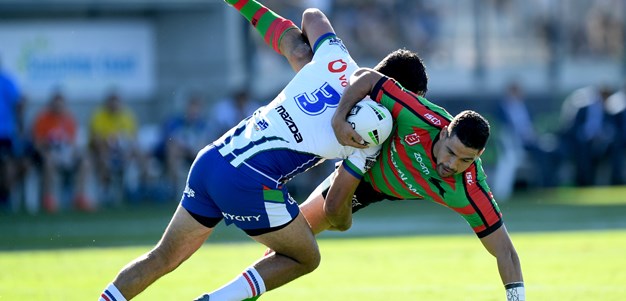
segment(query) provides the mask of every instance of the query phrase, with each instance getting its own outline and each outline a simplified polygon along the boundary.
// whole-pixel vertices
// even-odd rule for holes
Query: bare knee
[[[316,248],[316,252],[310,256],[309,260],[305,263],[304,267],[305,269],[305,273],[309,273],[314,271],[320,265],[321,261],[321,256],[320,252]]]
[[[299,43],[292,48],[289,57],[293,60],[295,60],[307,63],[311,61],[312,59],[313,53],[311,47],[302,40],[302,43]]]
[[[299,30],[289,30],[283,38],[281,42],[281,50],[283,54],[294,68],[297,71],[312,60],[313,54],[311,47],[307,44],[303,35]]]
[[[302,17],[302,23],[305,24],[311,24],[316,22],[320,22],[326,20],[327,18],[324,13],[320,10],[316,8],[308,8],[303,12]]]
[[[321,259],[321,255],[318,248],[317,247],[310,250],[305,254],[299,258],[296,259],[300,264],[302,271],[303,274],[306,274],[312,272],[320,265]]]

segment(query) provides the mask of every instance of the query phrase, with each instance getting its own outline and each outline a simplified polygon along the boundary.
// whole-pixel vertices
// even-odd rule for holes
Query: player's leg
[[[280,41],[285,33],[294,29],[298,29],[296,25],[290,20],[279,15],[255,0],[224,0],[236,9],[251,23],[264,39],[267,44],[280,54],[282,54],[279,48]]]
[[[196,251],[210,235],[218,222],[222,220],[221,212],[216,206],[206,190],[207,179],[213,179],[215,174],[221,172],[216,168],[212,168],[214,157],[220,155],[213,148],[207,147],[201,151],[191,167],[182,200],[159,243],[150,251],[125,266],[102,296],[102,300],[111,301],[104,297],[110,293],[119,301],[122,294],[121,300],[133,298],[158,279],[176,268]]]
[[[329,230],[331,226],[326,217],[324,210],[325,194],[328,190],[336,173],[332,173],[321,183],[318,186],[300,206],[300,210],[310,227],[315,236],[316,235],[326,230]],[[263,256],[267,256],[272,254],[274,250],[267,248]]]
[[[258,235],[250,236],[255,240],[267,246],[275,251],[256,262],[229,283],[214,291],[199,297],[196,301],[218,300],[227,301],[237,301],[249,298],[255,299],[265,292],[281,286],[316,269],[320,262],[320,255],[318,246],[314,236],[302,214],[300,214],[287,225],[275,231]]]
[[[279,182],[270,180],[266,177],[244,167],[237,169],[233,168],[227,160],[216,160],[215,165],[221,172],[216,179],[207,179],[212,181],[216,180],[220,181],[219,185],[212,184],[211,195],[222,212],[226,224],[234,223],[254,239],[276,251],[251,265],[242,273],[235,277],[231,282],[216,290],[203,296],[198,300],[240,300],[248,298],[255,298],[265,292],[280,286],[315,269],[319,264],[320,259],[319,250],[313,234],[306,221],[300,212],[298,205],[290,196],[285,185]],[[227,176],[230,181],[223,181]]]
[[[312,49],[306,41],[306,39],[300,30],[296,28],[296,29],[288,31],[284,34],[279,45],[280,50],[286,58],[293,70],[297,72],[303,68],[307,64],[312,61],[313,55]]]
[[[320,255],[318,246],[312,231],[301,213],[299,216],[286,227],[274,232],[268,233],[252,237],[257,241],[265,245],[274,251],[274,253],[259,260],[253,266],[259,273],[264,281],[267,291],[271,290],[281,286],[299,277],[309,273],[316,269],[320,262]]]
[[[214,228],[207,228],[194,219],[186,209],[179,205],[162,238],[154,248],[126,265],[119,273],[113,282],[102,294],[100,300],[104,300],[108,301],[113,300],[112,295],[117,301],[124,300],[129,300],[133,298],[162,276],[172,271],[188,258],[201,246],[211,233]]]
[[[297,72],[305,65],[312,60],[313,54],[311,48],[307,43],[300,29],[291,21],[279,15],[255,0],[224,0],[229,4],[239,11],[255,28],[264,39],[266,43],[278,53],[284,55],[293,69]]]

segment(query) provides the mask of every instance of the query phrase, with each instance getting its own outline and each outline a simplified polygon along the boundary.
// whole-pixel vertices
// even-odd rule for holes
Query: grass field
[[[320,268],[313,273],[264,296],[261,300],[479,300],[504,300],[504,294],[493,258],[485,252],[480,243],[456,214],[437,205],[422,202],[407,201],[369,208],[358,215],[352,229],[345,233],[325,233],[319,239],[323,259]],[[602,188],[588,190],[570,189],[521,195],[509,202],[501,204],[507,225],[521,257],[525,276],[528,300],[626,300],[626,188]],[[148,250],[159,237],[175,205],[162,205],[155,207],[135,207],[95,214],[68,214],[56,216],[0,216],[0,300],[95,300],[103,288],[128,261]],[[190,300],[225,283],[262,254],[265,248],[253,243],[233,227],[220,227],[206,245],[180,268],[160,280],[134,300]]]

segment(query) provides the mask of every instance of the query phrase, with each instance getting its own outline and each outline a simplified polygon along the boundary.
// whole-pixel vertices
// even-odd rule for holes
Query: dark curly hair
[[[426,72],[423,62],[417,53],[404,49],[399,49],[390,53],[373,68],[386,76],[393,78],[401,84],[406,89],[419,95],[425,95],[427,91],[428,78]]]
[[[463,144],[467,147],[478,150],[484,149],[490,134],[490,126],[487,120],[477,112],[470,110],[466,110],[456,115],[452,120],[449,126],[450,136],[456,135]]]

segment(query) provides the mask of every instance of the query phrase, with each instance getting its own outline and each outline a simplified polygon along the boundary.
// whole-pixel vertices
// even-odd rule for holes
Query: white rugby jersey
[[[368,166],[373,163],[380,147],[376,145],[366,149],[358,149],[340,145],[336,139],[330,122],[350,77],[358,67],[347,51],[341,40],[331,32],[319,38],[314,47],[314,55],[312,61],[302,68],[274,100],[267,105],[258,109],[253,115],[244,120],[226,133],[214,143],[222,155],[234,166],[250,169],[278,183],[284,183],[294,176],[320,163],[326,159],[345,159],[344,166],[356,177],[361,178]]]

